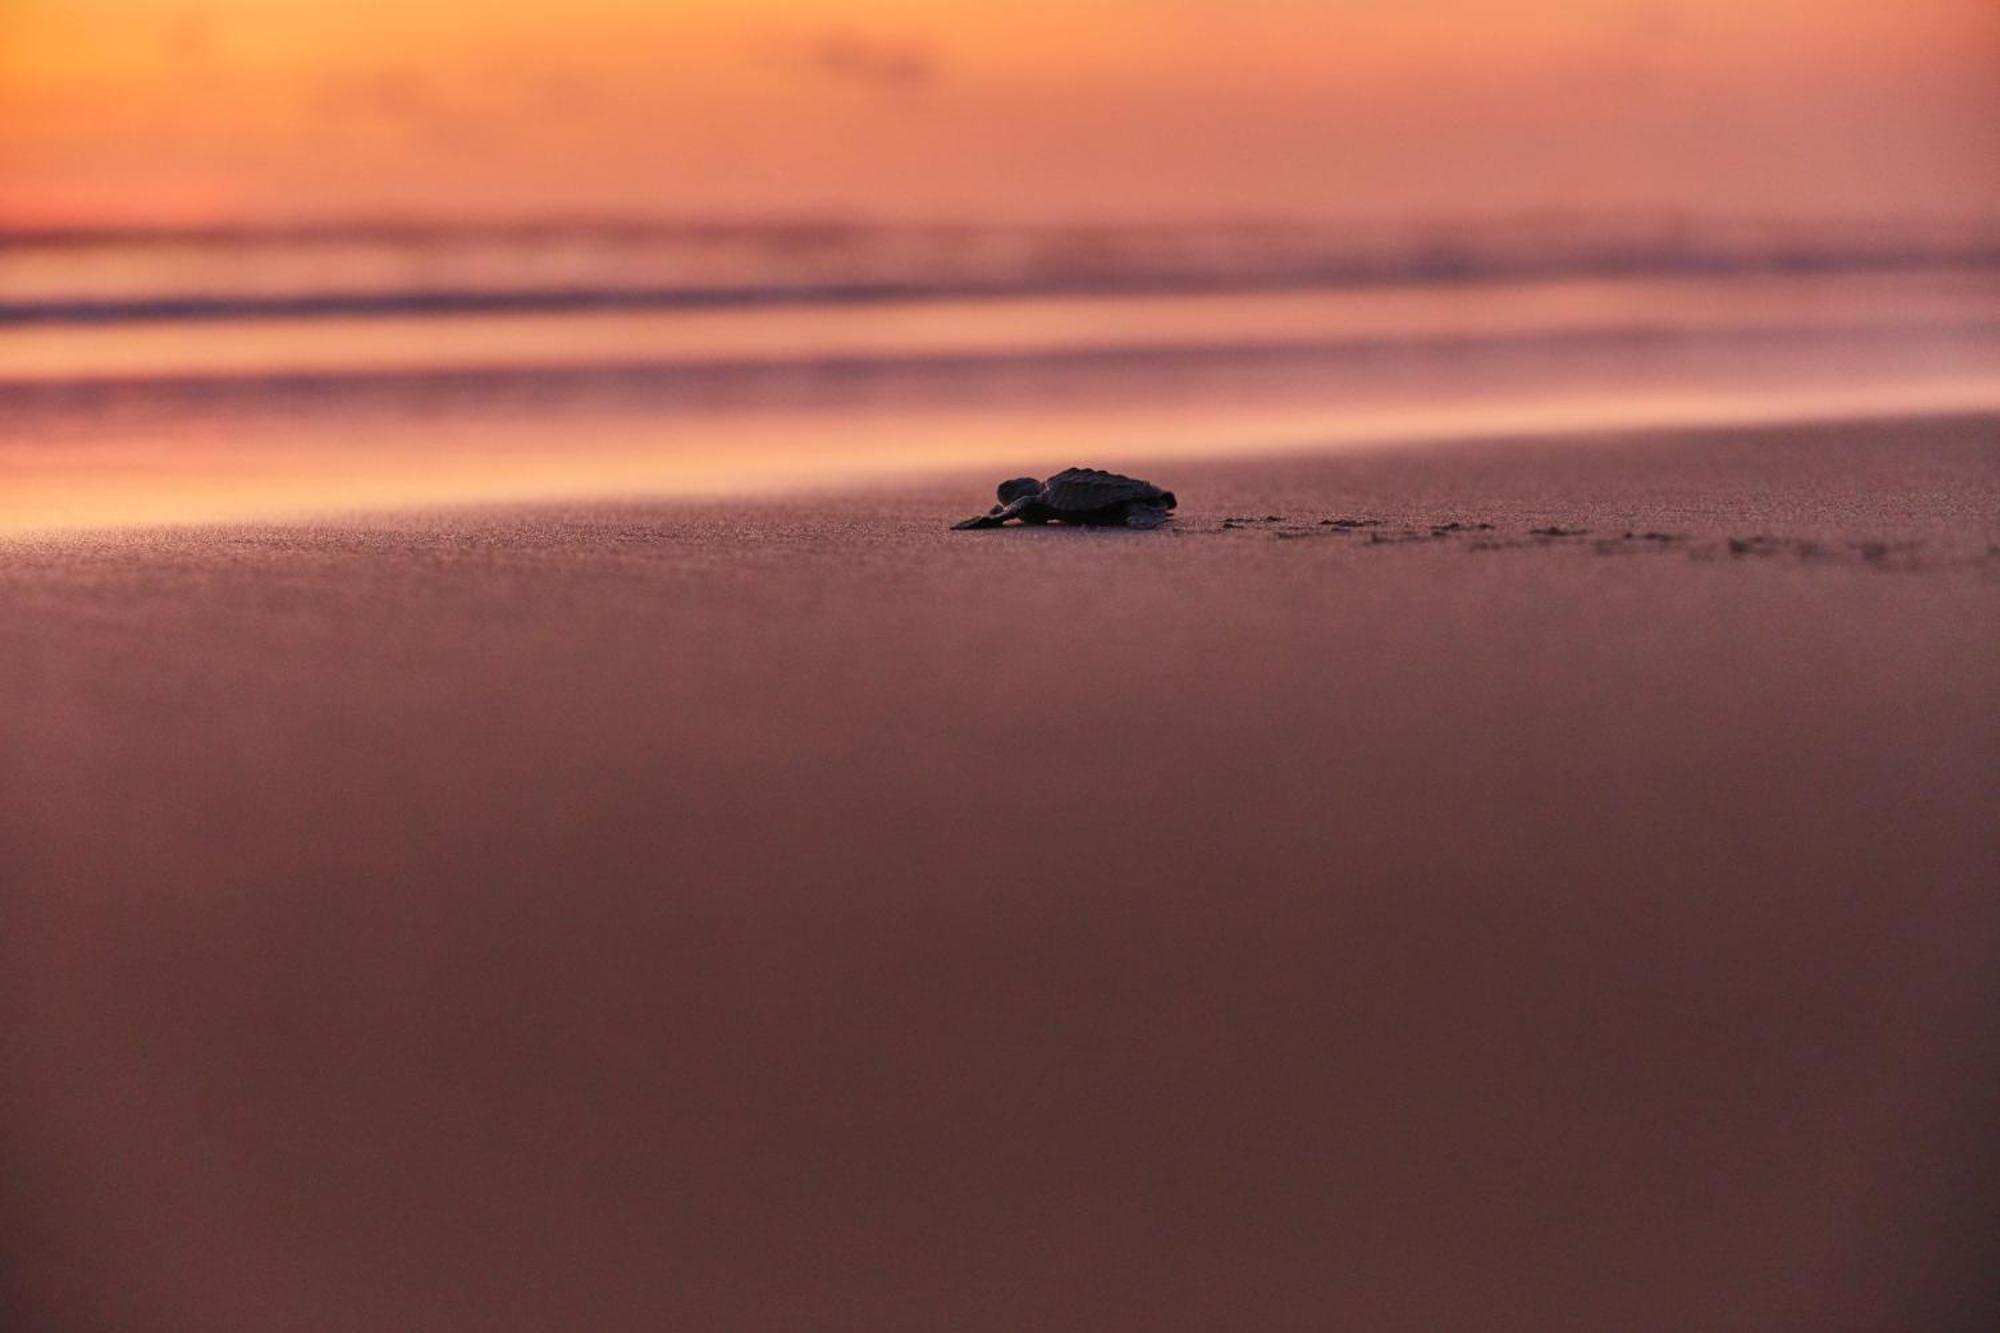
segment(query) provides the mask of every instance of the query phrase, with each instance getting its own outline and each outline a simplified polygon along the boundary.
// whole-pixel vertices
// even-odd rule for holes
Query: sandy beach
[[[989,501],[987,475],[782,500],[468,509],[303,523],[85,533],[0,542],[0,1181],[8,1327],[22,1330],[1299,1329],[1943,1330],[1984,1326],[1993,1306],[2000,831],[2000,419],[1983,417],[1411,447],[1220,464],[1121,459],[1180,493],[1170,532],[947,531]]]

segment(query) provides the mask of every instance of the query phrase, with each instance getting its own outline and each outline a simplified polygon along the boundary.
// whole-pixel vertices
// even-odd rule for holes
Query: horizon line
[[[1305,213],[1242,213],[1163,218],[987,219],[948,216],[901,218],[842,211],[557,212],[455,217],[423,211],[361,213],[290,218],[246,216],[197,221],[135,219],[49,222],[0,220],[0,249],[75,248],[128,244],[281,244],[322,241],[413,242],[461,237],[524,240],[574,235],[674,238],[749,236],[965,233],[1069,235],[1242,233],[1267,232],[1431,237],[1588,228],[1683,232],[1697,239],[1724,232],[1761,231],[1791,239],[1803,232],[1852,239],[1873,235],[2000,239],[2000,213],[1772,213],[1767,211],[1636,208],[1537,208],[1486,213],[1334,215]]]

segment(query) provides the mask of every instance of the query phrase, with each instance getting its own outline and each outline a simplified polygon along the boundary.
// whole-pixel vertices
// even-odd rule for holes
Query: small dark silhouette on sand
[[[997,528],[1012,519],[1035,525],[1054,523],[1155,529],[1167,523],[1178,502],[1174,494],[1148,482],[1095,469],[1070,468],[1043,481],[1029,476],[1000,482],[997,503],[988,513],[953,525],[958,530]]]

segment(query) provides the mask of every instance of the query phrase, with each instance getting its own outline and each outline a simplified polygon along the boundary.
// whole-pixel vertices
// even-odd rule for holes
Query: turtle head
[[[1003,481],[997,488],[998,498],[1003,505],[1010,504],[1017,500],[1033,496],[1042,490],[1042,481],[1032,477],[1021,477]]]

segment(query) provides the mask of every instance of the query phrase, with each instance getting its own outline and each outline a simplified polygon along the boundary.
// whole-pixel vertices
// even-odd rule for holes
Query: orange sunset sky
[[[833,213],[890,218],[1098,219],[1207,216],[1462,216],[1558,209],[1806,216],[1989,217],[2000,211],[2000,4],[1986,0],[794,0],[0,0],[0,223],[15,225],[318,219]]]

